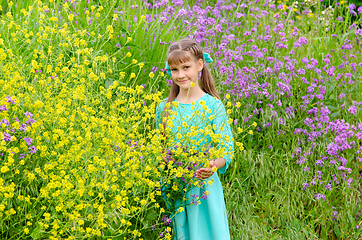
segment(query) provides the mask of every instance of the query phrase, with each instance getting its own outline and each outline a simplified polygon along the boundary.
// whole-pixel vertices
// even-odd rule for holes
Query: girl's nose
[[[180,78],[180,79],[185,77],[185,75],[184,71],[179,71],[178,78]]]

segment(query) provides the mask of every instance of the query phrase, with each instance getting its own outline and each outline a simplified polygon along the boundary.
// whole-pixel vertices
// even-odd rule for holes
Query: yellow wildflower
[[[72,14],[68,15],[69,22],[70,20],[72,22],[74,19],[74,14]]]

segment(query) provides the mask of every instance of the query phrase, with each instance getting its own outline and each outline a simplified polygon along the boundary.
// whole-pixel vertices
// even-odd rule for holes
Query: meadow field
[[[171,80],[165,72],[166,50],[171,43],[185,37],[193,38],[215,60],[208,65],[228,113],[235,144],[234,158],[225,174],[219,174],[223,186],[232,240],[247,239],[357,239],[362,237],[362,200],[361,191],[362,163],[362,70],[362,2],[314,0],[299,1],[241,0],[48,0],[16,1],[2,0],[0,23],[0,239],[173,239],[172,222],[175,211],[183,211],[170,206],[170,201],[195,185],[213,184],[193,178],[195,169],[220,154],[216,148],[197,153],[192,149],[178,148],[175,153],[181,164],[170,161],[166,167],[162,160],[166,155],[163,149],[172,147],[155,123],[155,107],[169,94]],[[191,204],[201,204],[210,192],[194,197]],[[191,127],[190,136],[204,133]]]

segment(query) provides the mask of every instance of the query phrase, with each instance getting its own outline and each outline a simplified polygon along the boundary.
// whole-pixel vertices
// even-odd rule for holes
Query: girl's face
[[[203,68],[203,61],[204,60],[200,59],[197,61],[191,60],[175,65],[170,66],[173,81],[182,89],[187,90],[190,86],[192,82],[195,83],[195,86],[198,86],[198,74]]]

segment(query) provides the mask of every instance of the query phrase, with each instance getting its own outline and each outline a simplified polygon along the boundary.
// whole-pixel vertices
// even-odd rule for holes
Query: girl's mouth
[[[184,80],[180,81],[180,80],[177,82],[182,83],[183,83],[189,80],[186,80],[188,79]]]

